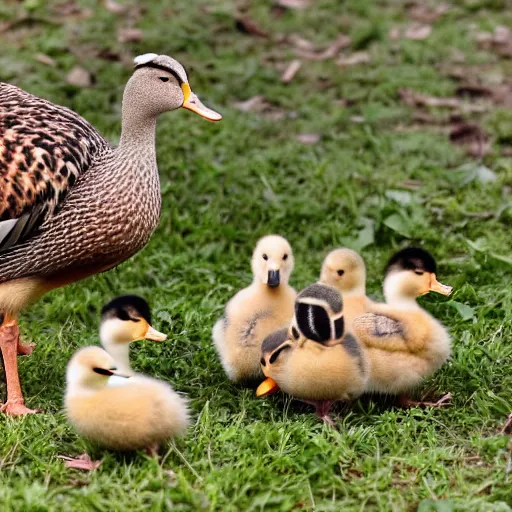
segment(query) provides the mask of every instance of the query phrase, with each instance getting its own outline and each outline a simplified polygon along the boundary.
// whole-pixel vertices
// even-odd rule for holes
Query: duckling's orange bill
[[[257,397],[261,397],[266,396],[278,391],[279,387],[276,381],[269,377],[259,385],[256,391],[256,395]]]
[[[216,122],[222,120],[222,115],[215,111],[205,106],[199,99],[197,95],[192,92],[190,87],[188,83],[183,83],[181,86],[184,96],[184,102],[182,107],[198,114],[202,117],[208,120]]]
[[[443,295],[448,296],[450,295],[453,289],[451,286],[445,285],[437,281],[436,275],[432,273],[431,278],[429,291],[437,292],[438,293]]]
[[[149,325],[145,336],[143,337],[147,340],[149,340],[159,342],[164,341],[167,339],[167,335],[158,331],[151,326]]]

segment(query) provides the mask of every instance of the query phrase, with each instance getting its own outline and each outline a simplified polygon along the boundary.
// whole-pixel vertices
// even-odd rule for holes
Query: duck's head
[[[279,386],[273,377],[278,378],[279,374],[283,369],[294,345],[289,336],[287,327],[276,331],[265,338],[262,344],[261,360],[260,361],[262,371],[267,378],[257,387],[256,394],[259,397],[269,395],[279,390]]]
[[[140,112],[144,112],[148,117],[153,117],[165,112],[177,109],[181,107],[190,110],[211,121],[218,121],[222,119],[221,115],[205,106],[191,90],[186,72],[183,66],[170,56],[149,53],[138,56],[134,60],[135,70],[125,89],[123,104],[123,108],[133,106]]]
[[[320,281],[337,289],[344,295],[365,295],[366,279],[366,270],[364,261],[358,253],[348,248],[339,248],[330,252],[325,259],[322,265]]]
[[[267,235],[259,240],[253,253],[252,260],[252,269],[255,281],[260,282],[271,288],[276,288],[281,284],[287,284],[294,266],[294,260],[292,250],[290,245],[286,239],[277,235]]]
[[[326,346],[331,346],[339,343],[344,334],[343,302],[341,295],[338,290],[331,286],[319,283],[315,283],[302,290],[297,296],[294,307],[295,313],[289,331],[290,337],[301,345],[307,340],[311,340]]]
[[[109,378],[115,375],[122,377],[129,377],[118,371],[115,361],[107,352],[99,347],[90,346],[82,349],[75,353],[68,364],[66,376],[68,387],[73,387],[93,389],[100,389],[106,386]]]
[[[419,296],[426,294],[433,291],[445,295],[450,295],[452,287],[442,284],[436,278],[437,268],[435,260],[431,254],[424,249],[416,247],[408,247],[393,255],[388,262],[386,269],[386,274],[384,282],[384,293],[387,302],[399,301],[405,299],[414,299]]]

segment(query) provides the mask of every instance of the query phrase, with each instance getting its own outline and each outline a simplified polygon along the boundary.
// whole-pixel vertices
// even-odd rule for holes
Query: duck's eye
[[[292,327],[291,331],[294,339],[297,340],[299,339],[300,335],[296,328],[294,327]]]
[[[282,259],[285,260],[289,259],[288,258],[288,254],[286,253],[284,254]]]
[[[268,259],[268,255],[264,253],[262,256],[265,261],[269,260]]]
[[[167,82],[169,81],[169,77],[159,77],[159,79],[163,82]]]
[[[418,276],[424,275],[424,271],[418,270],[416,270],[414,271],[416,275],[420,275]]]
[[[262,357],[260,361],[260,363],[262,366],[266,366],[266,363],[264,358]]]
[[[337,269],[337,273],[340,277],[341,276],[344,274],[344,270],[343,269],[339,269],[338,271]]]

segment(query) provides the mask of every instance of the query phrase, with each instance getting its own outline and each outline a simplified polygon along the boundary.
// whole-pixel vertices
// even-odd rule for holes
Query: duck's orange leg
[[[7,384],[7,401],[0,408],[0,412],[15,416],[35,413],[39,411],[30,409],[25,406],[18,374],[17,357],[19,346],[19,330],[16,319],[11,317],[6,316],[0,328],[0,349],[2,353]]]

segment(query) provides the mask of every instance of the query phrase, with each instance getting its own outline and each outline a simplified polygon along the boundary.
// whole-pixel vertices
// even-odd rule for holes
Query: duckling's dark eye
[[[286,253],[284,254],[282,259],[285,260],[289,259],[288,258],[288,254]]]
[[[266,363],[264,358],[262,357],[260,361],[260,363],[262,366],[266,366]]]
[[[268,255],[267,254],[263,254],[263,256],[262,256],[264,260],[268,260]]]
[[[343,269],[339,269],[338,271],[337,269],[337,273],[340,277],[341,276],[344,274],[344,270]]]
[[[293,338],[296,340],[298,340],[300,336],[299,333],[295,327],[292,327],[291,331],[292,333]]]
[[[159,77],[159,79],[163,82],[167,82],[169,81],[169,77]]]
[[[418,275],[424,275],[424,271],[419,270],[415,270],[415,274]]]
[[[97,367],[96,367],[92,370],[96,373],[106,376],[110,376],[112,375],[112,371],[111,370]]]

